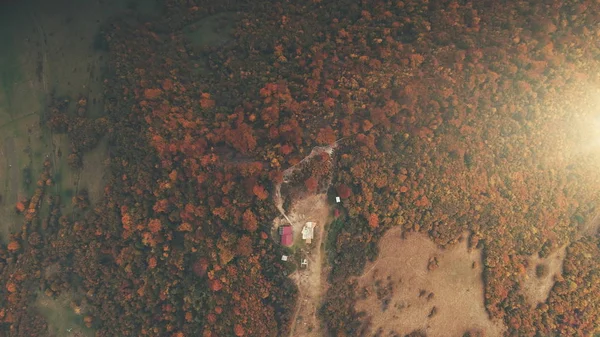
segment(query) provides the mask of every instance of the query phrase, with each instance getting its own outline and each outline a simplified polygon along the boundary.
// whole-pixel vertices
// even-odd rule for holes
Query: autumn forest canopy
[[[275,187],[284,181],[284,171],[308,156],[315,147],[337,144],[333,154],[320,153],[293,175],[297,195],[324,191],[340,219],[327,228],[328,287],[318,314],[328,336],[359,336],[364,328],[354,305],[359,289],[353,277],[361,275],[367,262],[377,257],[379,239],[392,227],[425,234],[441,247],[453,243],[468,230],[470,246],[482,249],[485,308],[491,318],[504,322],[509,336],[573,336],[600,333],[600,240],[596,231],[600,185],[600,147],[589,146],[599,134],[591,126],[600,113],[600,2],[594,0],[490,1],[405,0],[401,1],[235,1],[163,0],[161,15],[151,20],[121,16],[103,25],[98,42],[106,52],[103,116],[86,115],[87,97],[53,97],[39,122],[52,133],[67,135],[71,146],[65,154],[72,169],[81,171],[88,153],[106,143],[106,181],[95,200],[87,190],[79,190],[68,201],[53,188],[59,171],[48,158],[33,179],[34,193],[23,197],[14,207],[22,223],[0,248],[0,336],[49,336],[48,320],[36,307],[36,300],[70,298],[83,332],[93,336],[288,336],[298,297],[297,285],[288,277],[291,265],[280,259],[287,251],[272,230],[273,219],[281,215],[274,202]],[[521,289],[529,255],[547,256],[566,245],[564,268],[544,303],[530,306]],[[216,42],[189,33],[215,17],[226,18],[228,25],[215,29],[223,36]]]

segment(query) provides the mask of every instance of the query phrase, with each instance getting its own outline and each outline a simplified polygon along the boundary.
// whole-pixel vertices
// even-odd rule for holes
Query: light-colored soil
[[[297,284],[299,291],[297,308],[293,318],[290,336],[315,337],[323,336],[322,328],[317,313],[321,303],[322,295],[326,289],[327,285],[323,267],[324,263],[323,247],[322,243],[325,235],[324,226],[328,222],[329,208],[327,202],[327,196],[323,193],[300,200],[294,206],[288,216],[294,227],[294,233],[300,259],[308,259],[308,266],[300,268],[290,276]],[[316,223],[314,231],[314,238],[310,244],[305,244],[302,239],[301,230],[305,223],[310,221]]]
[[[600,212],[598,212],[598,213],[582,226],[579,231],[575,239],[576,240],[584,236],[592,236],[598,234],[600,227]]]
[[[463,235],[464,241],[442,250],[425,235],[417,233],[407,233],[403,240],[401,228],[393,228],[380,240],[380,253],[378,259],[365,268],[366,272],[358,279],[359,299],[356,304],[356,310],[367,314],[364,320],[367,334],[373,334],[381,329],[385,337],[391,332],[403,335],[420,330],[430,337],[442,336],[446,337],[461,336],[468,331],[482,331],[487,336],[501,336],[505,330],[502,322],[490,320],[484,306],[484,298],[481,261],[482,255],[480,250],[468,250],[467,241],[467,233]],[[437,268],[427,269],[433,259],[437,260]]]
[[[554,284],[557,277],[562,275],[564,260],[566,256],[566,250],[569,244],[565,244],[545,258],[540,258],[537,254],[532,256],[528,257],[528,262],[526,274],[521,281],[522,285],[522,291],[529,303],[533,306],[546,301]],[[575,236],[574,241],[578,241],[581,237],[596,235],[600,226],[600,212],[594,216],[590,220],[580,227],[578,232]],[[540,276],[536,275],[536,269],[539,265],[545,266],[546,271]]]
[[[291,320],[290,337],[320,337],[324,335],[323,327],[317,313],[321,305],[322,295],[326,292],[328,284],[326,280],[328,272],[324,260],[324,244],[326,237],[325,226],[329,221],[329,206],[327,200],[327,191],[331,185],[332,171],[324,177],[320,184],[322,188],[314,194],[307,193],[302,182],[294,181],[293,177],[298,172],[307,168],[306,164],[322,153],[332,155],[337,145],[337,142],[331,145],[312,148],[310,153],[298,163],[283,172],[283,184],[287,188],[282,191],[282,183],[276,186],[274,192],[274,203],[280,212],[282,216],[274,220],[274,235],[279,226],[290,224],[293,228],[294,242],[292,249],[294,253],[294,257],[299,267],[290,277],[297,284],[299,293],[296,309]],[[302,230],[307,222],[315,223],[314,235],[311,243],[306,243],[302,238]],[[283,206],[284,200],[289,197],[293,199],[290,211],[286,214]],[[302,266],[301,261],[305,259],[309,262],[307,266]],[[331,171],[333,166],[329,165]]]
[[[288,216],[289,222],[285,219],[279,218],[279,225],[291,224],[293,228],[295,245],[303,242],[301,232],[307,221],[316,223],[317,227],[323,227],[324,223],[323,221],[326,221],[329,214],[329,208],[327,202],[327,196],[324,194],[316,194],[297,201],[287,216]]]
[[[546,301],[553,286],[557,275],[562,275],[563,265],[564,259],[566,255],[566,251],[567,245],[565,245],[545,258],[539,258],[539,256],[535,255],[528,258],[528,265],[526,270],[526,274],[521,282],[523,287],[521,288],[528,302],[533,306]],[[539,278],[536,274],[536,269],[538,265],[544,265],[547,271]]]

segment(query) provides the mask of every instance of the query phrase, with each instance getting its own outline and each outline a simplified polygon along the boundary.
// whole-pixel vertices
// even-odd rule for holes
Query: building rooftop
[[[302,238],[305,240],[310,240],[313,238],[314,232],[314,223],[312,222],[307,222],[305,226],[303,227],[302,232]]]
[[[279,233],[281,237],[281,244],[285,246],[291,246],[293,243],[293,230],[291,226],[287,225],[279,227]]]
[[[284,225],[279,228],[279,231],[280,235],[291,234],[293,233],[293,230],[291,226],[289,225]]]
[[[281,244],[285,246],[291,246],[293,243],[293,236],[290,232],[289,234],[283,234],[281,237]]]

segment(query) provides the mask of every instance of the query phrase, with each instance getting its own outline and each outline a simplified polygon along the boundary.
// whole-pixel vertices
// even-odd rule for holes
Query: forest
[[[571,155],[583,136],[567,127],[575,116],[583,118],[600,109],[587,88],[600,87],[600,1],[499,1],[418,0],[388,1],[236,1],[164,0],[163,16],[147,23],[120,17],[102,29],[102,41],[110,54],[105,83],[105,117],[86,116],[86,97],[73,97],[77,108],[71,109],[57,96],[48,107],[42,123],[56,134],[68,134],[71,144],[69,166],[81,169],[83,157],[105,138],[109,149],[108,181],[101,200],[91,200],[84,189],[67,201],[52,192],[56,169],[46,160],[34,194],[16,203],[14,211],[22,215],[22,226],[0,250],[0,336],[48,336],[48,322],[33,306],[37,296],[73,296],[80,322],[95,336],[287,336],[296,301],[297,287],[285,274],[289,267],[280,258],[284,250],[270,231],[278,211],[273,202],[273,187],[283,179],[282,172],[309,154],[314,147],[340,142],[334,154],[336,163],[330,197],[340,196],[342,216],[332,225],[327,241],[330,286],[319,313],[330,336],[359,336],[361,314],[354,309],[357,291],[353,277],[361,274],[368,259],[376,258],[378,240],[390,227],[424,233],[441,246],[454,242],[466,229],[472,233],[470,244],[484,249],[485,306],[490,316],[505,321],[510,336],[589,335],[600,332],[600,241],[597,235],[581,237],[577,232],[597,214],[600,155]],[[569,241],[564,270],[546,303],[530,307],[518,290],[527,254],[547,255]],[[236,13],[232,42],[213,46],[195,46],[183,33],[188,26],[220,13]],[[316,164],[304,182],[308,191],[316,190],[321,167]],[[75,204],[75,211],[63,214],[63,204]]]

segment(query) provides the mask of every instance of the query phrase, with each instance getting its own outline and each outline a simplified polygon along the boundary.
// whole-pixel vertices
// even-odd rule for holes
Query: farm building
[[[314,225],[316,225],[312,222],[307,222],[305,226],[303,227],[302,232],[302,237],[305,241],[306,239],[306,243],[311,243],[312,238],[313,240],[314,230]]]
[[[284,246],[291,246],[293,243],[293,230],[291,226],[287,225],[279,227],[279,232],[281,239],[281,244]]]

